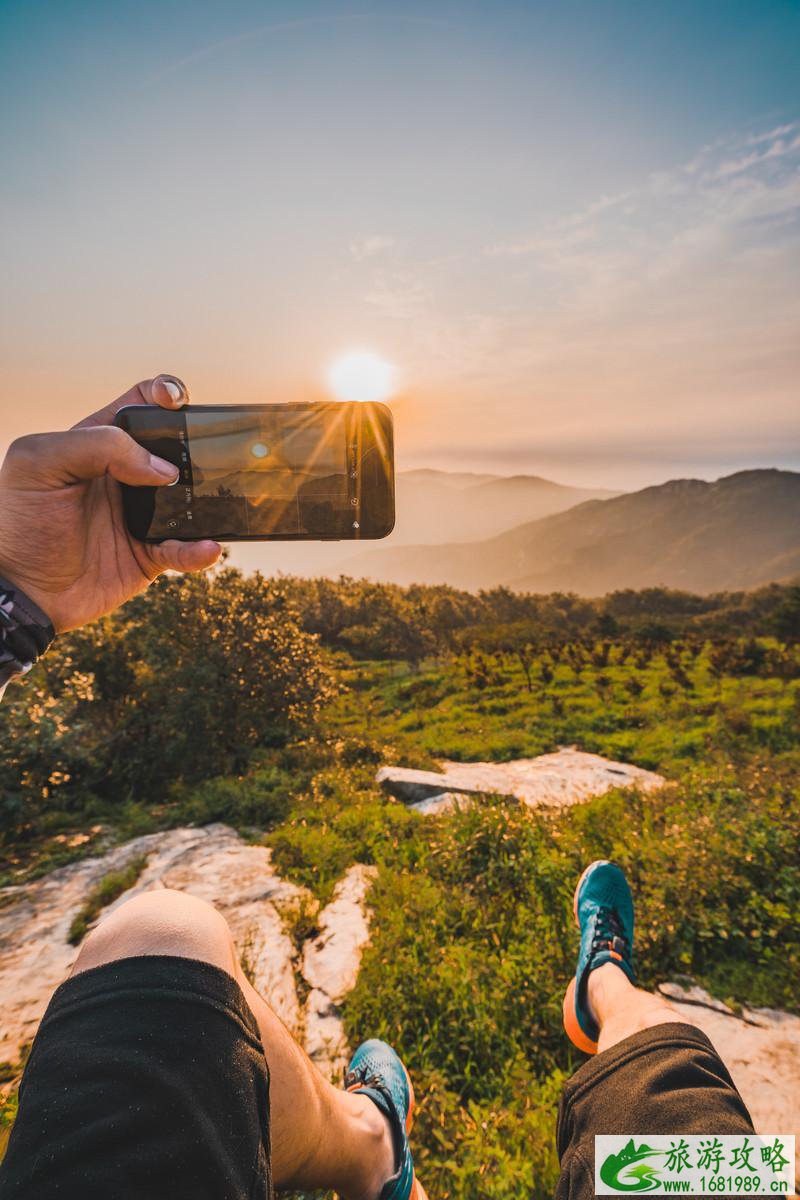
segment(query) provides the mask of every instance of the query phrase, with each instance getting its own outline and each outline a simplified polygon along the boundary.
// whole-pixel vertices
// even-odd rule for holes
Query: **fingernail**
[[[165,388],[171,399],[175,402],[179,401],[183,395],[182,390],[178,384],[170,380],[162,381]]]
[[[166,461],[154,455],[150,455],[150,463],[153,470],[164,478],[171,485],[177,483],[179,476],[179,470],[177,466]]]

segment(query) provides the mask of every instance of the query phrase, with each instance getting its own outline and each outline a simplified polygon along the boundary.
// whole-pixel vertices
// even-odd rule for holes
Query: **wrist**
[[[5,577],[0,576],[0,690],[12,678],[25,674],[45,652],[55,636],[53,625],[49,617],[23,589]]]

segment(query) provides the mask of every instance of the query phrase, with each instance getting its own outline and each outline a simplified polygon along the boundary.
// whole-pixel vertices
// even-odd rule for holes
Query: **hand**
[[[110,423],[118,410],[128,404],[155,404],[177,410],[188,401],[188,390],[176,377],[162,375],[139,383],[118,399],[66,432],[26,436],[13,443],[0,470],[0,574],[19,587],[49,616],[57,633],[74,628],[105,614],[143,590],[164,570],[197,571],[211,567],[222,551],[214,541],[184,542],[169,540],[153,546],[140,543],[129,534],[124,522],[118,482],[136,485],[161,485],[175,481],[177,468],[145,450],[127,434]]]

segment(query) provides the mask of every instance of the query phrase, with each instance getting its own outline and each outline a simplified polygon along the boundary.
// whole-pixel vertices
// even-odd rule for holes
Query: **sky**
[[[396,426],[398,466],[538,474],[571,484],[632,488],[684,476],[711,478],[750,466],[800,467],[800,5],[794,0],[580,0],[464,3],[288,2],[0,0],[0,349],[4,443],[22,432],[66,426],[142,377],[164,370],[184,376],[198,403],[324,398],[327,366],[343,351],[370,348],[397,366]]]

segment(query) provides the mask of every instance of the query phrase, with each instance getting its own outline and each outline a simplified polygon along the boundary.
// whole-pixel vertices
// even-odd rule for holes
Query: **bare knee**
[[[206,961],[232,974],[237,970],[237,959],[228,925],[219,912],[203,900],[172,889],[156,889],[135,896],[108,915],[83,941],[72,974],[122,958],[145,955],[171,955]]]

